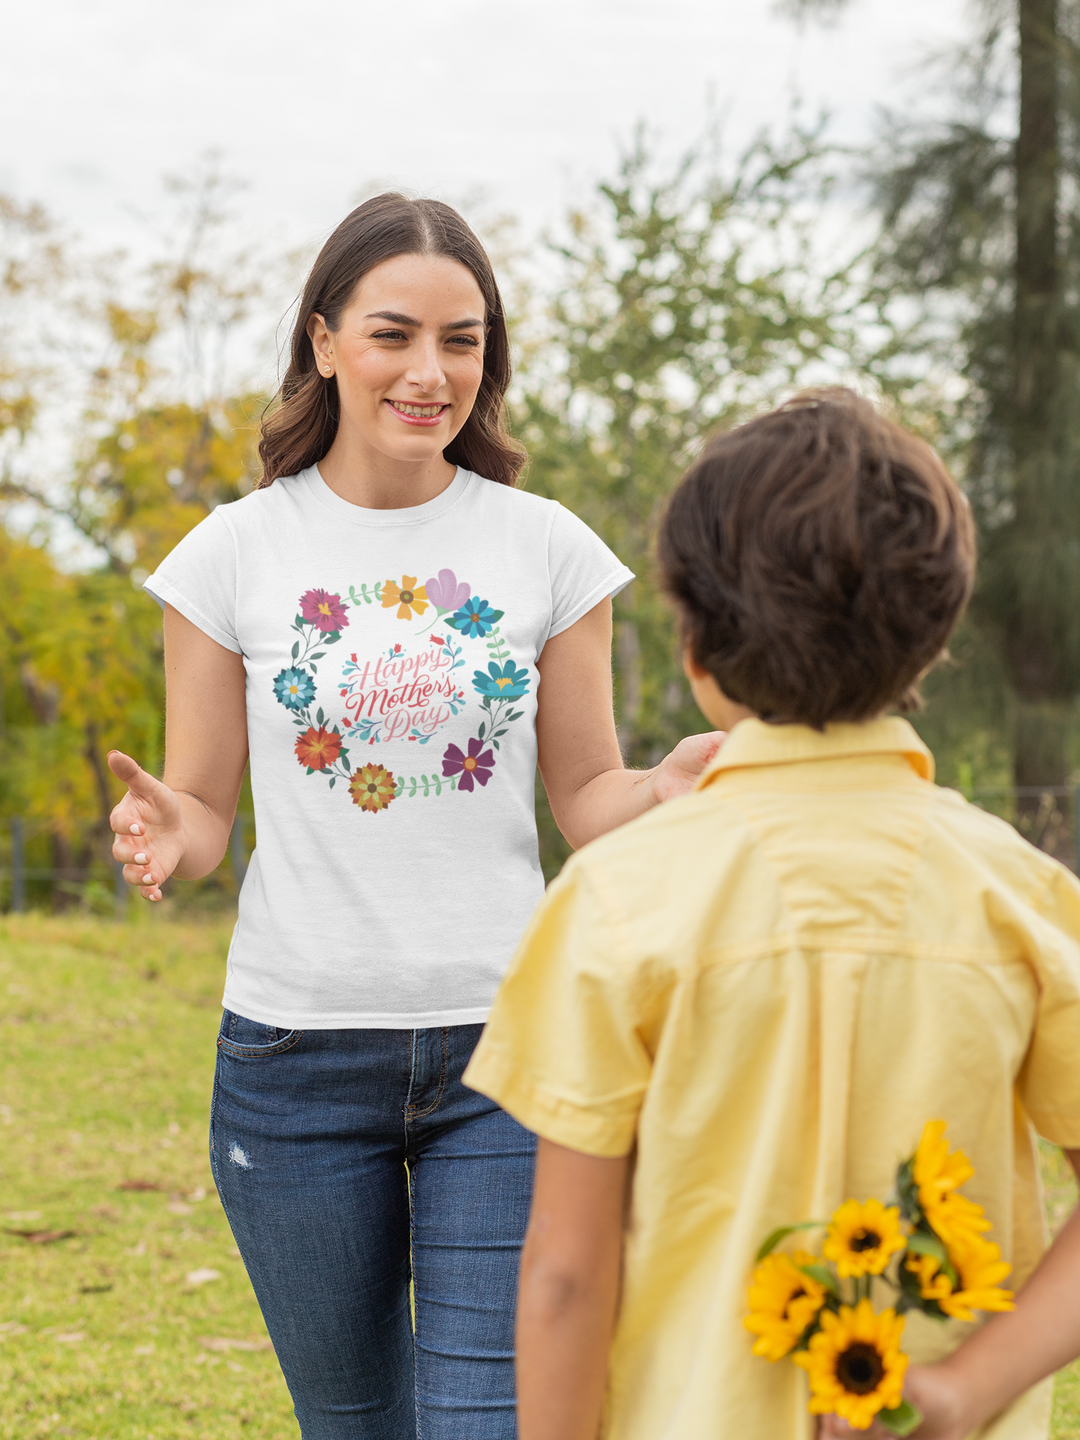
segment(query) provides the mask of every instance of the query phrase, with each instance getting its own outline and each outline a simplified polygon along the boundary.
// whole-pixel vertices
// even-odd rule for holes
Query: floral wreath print
[[[444,790],[472,793],[487,786],[496,766],[495,754],[509,726],[525,714],[514,705],[527,695],[531,681],[527,670],[515,665],[497,624],[505,616],[446,567],[420,585],[414,575],[349,589],[348,601],[323,589],[309,589],[299,599],[299,609],[291,628],[300,636],[292,645],[290,663],[273,678],[274,692],[299,732],[294,743],[295,756],[308,775],[321,774],[332,789],[340,778],[348,787],[352,801],[364,812],[377,814],[398,799],[442,794]],[[446,634],[429,633],[428,642],[439,647],[440,663],[450,676],[464,667],[463,640],[482,640],[488,655],[486,670],[475,669],[471,685],[486,716],[463,748],[450,742],[442,755],[441,773],[398,776],[378,762],[353,766],[348,741],[374,745],[386,739],[383,717],[372,714],[331,724],[322,706],[312,716],[319,662],[350,625],[349,611],[360,611],[366,604],[395,610],[398,621],[423,620],[421,631],[446,630]],[[454,682],[443,700],[454,717],[467,705],[466,691]],[[354,653],[343,668],[342,681],[355,682],[361,667]],[[412,726],[406,738],[425,746],[433,737]],[[386,654],[390,662],[403,654],[398,642]]]

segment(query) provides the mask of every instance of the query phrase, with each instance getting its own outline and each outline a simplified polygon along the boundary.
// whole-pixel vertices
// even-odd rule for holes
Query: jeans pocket
[[[217,1042],[218,1050],[237,1059],[255,1059],[279,1055],[293,1048],[304,1034],[303,1030],[282,1028],[252,1020],[224,1009]]]

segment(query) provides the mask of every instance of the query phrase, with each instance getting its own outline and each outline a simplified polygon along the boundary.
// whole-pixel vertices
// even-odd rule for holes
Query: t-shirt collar
[[[903,757],[921,778],[932,781],[934,777],[934,758],[909,722],[897,717],[886,717],[858,724],[844,723],[828,724],[823,732],[801,724],[770,724],[755,718],[742,720],[731,731],[715,757],[700,777],[696,788],[704,788],[725,771],[860,756],[896,754]]]
[[[340,496],[328,486],[315,465],[300,473],[298,479],[321,505],[332,512],[341,520],[349,524],[380,528],[421,524],[442,515],[464,495],[474,477],[473,473],[459,466],[450,484],[431,500],[416,506],[398,509],[370,509],[353,504]]]

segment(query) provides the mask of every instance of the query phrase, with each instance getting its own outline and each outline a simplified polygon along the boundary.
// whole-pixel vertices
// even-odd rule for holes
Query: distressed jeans
[[[490,1101],[461,1085],[460,1077],[483,1028],[479,1025],[403,1030],[284,1030],[225,1012],[219,1036],[209,1145],[216,1184],[291,1393],[304,1440],[512,1440],[516,1433],[513,1363],[513,1326],[519,1252],[527,1219],[534,1163],[535,1138]]]

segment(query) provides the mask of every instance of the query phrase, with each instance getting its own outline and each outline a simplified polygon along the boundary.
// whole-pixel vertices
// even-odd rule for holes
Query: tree
[[[796,201],[815,192],[821,156],[815,136],[796,132],[780,147],[758,141],[726,178],[714,158],[694,154],[666,174],[657,166],[642,135],[625,155],[614,178],[598,187],[595,207],[570,214],[564,239],[552,246],[559,269],[554,300],[527,338],[525,368],[514,398],[515,427],[530,449],[529,488],[560,500],[592,525],[639,577],[615,601],[615,664],[621,744],[629,764],[654,765],[680,736],[703,728],[682,675],[673,618],[652,579],[650,553],[652,531],[666,494],[709,432],[769,403],[820,364],[845,364],[851,337],[843,328],[844,276],[820,277],[795,214]],[[548,826],[544,839],[546,861],[563,853]]]
[[[967,387],[954,408],[952,440],[980,526],[982,559],[967,644],[993,650],[1011,696],[1013,783],[1030,789],[1065,784],[1072,770],[1076,704],[1080,689],[1080,486],[1077,475],[1080,423],[1074,399],[1080,350],[1080,198],[1073,179],[1080,156],[1077,101],[1079,8],[1073,0],[1017,0],[1014,6],[984,3],[982,27],[964,54],[950,59],[950,92],[957,97],[955,113],[940,122],[889,119],[873,184],[883,223],[876,251],[876,293],[883,307],[917,301],[919,320],[908,337],[926,352],[948,357]],[[1030,827],[1040,800],[1033,794],[1019,799],[1020,821]],[[815,11],[815,0],[803,0],[801,13]]]
[[[95,265],[75,259],[40,211],[0,201],[0,244],[6,240],[7,263],[0,272],[0,431],[8,430],[0,454],[0,495],[9,528],[0,527],[0,800],[4,813],[37,819],[50,835],[51,864],[76,883],[109,853],[108,816],[119,792],[104,760],[110,747],[123,748],[155,771],[160,761],[163,697],[160,610],[140,587],[161,558],[217,504],[248,491],[254,482],[258,415],[265,400],[255,392],[222,393],[224,346],[261,294],[263,275],[236,253],[212,254],[220,185],[212,172],[198,184],[178,187],[190,217],[175,253],[153,260],[133,295]],[[61,465],[46,461],[38,436],[45,419],[55,423],[46,398],[59,387],[67,396],[71,445]],[[50,308],[79,340],[75,348],[49,347]],[[26,360],[28,334],[39,341],[32,363]]]

